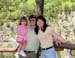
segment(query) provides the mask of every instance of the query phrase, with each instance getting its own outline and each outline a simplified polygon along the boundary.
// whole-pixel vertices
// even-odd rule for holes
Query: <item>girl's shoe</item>
[[[24,57],[26,57],[26,55],[24,51],[22,50],[19,54]]]

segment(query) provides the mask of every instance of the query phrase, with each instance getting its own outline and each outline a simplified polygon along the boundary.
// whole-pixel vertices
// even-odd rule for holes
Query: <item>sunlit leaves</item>
[[[27,15],[34,13],[33,10],[34,12],[34,1],[36,0],[0,0],[0,20],[10,20],[17,19],[18,16],[22,14],[25,15],[29,16]],[[30,4],[30,2],[31,2],[31,3]]]

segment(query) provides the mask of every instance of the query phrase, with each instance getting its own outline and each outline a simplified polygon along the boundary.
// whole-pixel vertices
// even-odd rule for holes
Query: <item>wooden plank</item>
[[[57,46],[54,47],[58,48],[65,49],[63,48],[68,49],[75,50],[75,43],[72,43],[68,41],[65,42],[61,45],[57,47]]]
[[[16,43],[12,42],[0,42],[0,52],[16,52],[18,47],[18,45]],[[9,45],[10,45],[10,46],[9,47]]]
[[[0,48],[0,52],[16,52],[17,50],[17,48]]]
[[[75,43],[72,43],[67,41],[65,42],[60,46],[56,47],[58,46],[55,46],[56,50],[56,51],[60,51],[64,49],[64,48],[67,49],[75,50]],[[16,52],[18,47],[17,45],[16,47],[10,48],[0,48],[0,52]],[[4,44],[5,44],[5,43],[4,42]]]

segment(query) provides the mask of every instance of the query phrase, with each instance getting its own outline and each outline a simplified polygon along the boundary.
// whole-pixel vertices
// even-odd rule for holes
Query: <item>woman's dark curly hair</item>
[[[36,22],[35,33],[38,34],[39,30],[39,26],[38,28],[37,23],[38,19],[42,20],[44,23],[43,28],[40,29],[44,32],[45,31],[47,26],[48,26],[46,22],[46,19],[42,16],[38,16]]]

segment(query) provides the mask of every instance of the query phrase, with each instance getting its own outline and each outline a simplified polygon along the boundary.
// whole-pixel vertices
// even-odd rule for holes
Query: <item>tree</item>
[[[44,0],[35,0],[35,4],[36,2],[35,7],[35,14],[36,16],[41,15],[43,15],[44,4]]]

